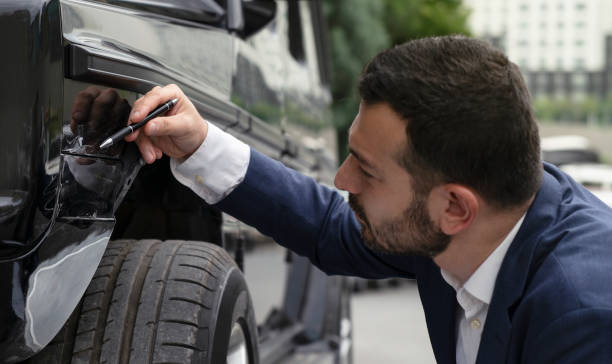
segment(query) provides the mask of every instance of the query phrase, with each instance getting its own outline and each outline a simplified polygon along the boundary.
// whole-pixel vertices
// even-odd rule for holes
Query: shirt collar
[[[459,280],[450,273],[441,269],[442,276],[448,284],[452,286],[457,291],[462,288],[475,298],[488,305],[491,300],[497,276],[504,258],[511,243],[515,237],[522,224],[526,214],[523,214],[502,242],[485,260],[468,279],[461,288]]]

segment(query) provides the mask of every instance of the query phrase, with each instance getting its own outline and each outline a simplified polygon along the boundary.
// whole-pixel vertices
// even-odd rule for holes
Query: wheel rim
[[[248,352],[247,348],[246,339],[242,326],[237,322],[233,325],[230,337],[226,360],[226,364],[249,364]]]

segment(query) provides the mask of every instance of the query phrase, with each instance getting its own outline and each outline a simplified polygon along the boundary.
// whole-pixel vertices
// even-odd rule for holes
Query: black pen
[[[158,116],[170,110],[178,101],[177,97],[159,106],[145,117],[143,120],[137,123],[129,125],[121,129],[112,135],[108,138],[100,145],[100,149],[105,149],[117,143],[121,140],[126,136],[139,129],[145,125],[148,122]]]

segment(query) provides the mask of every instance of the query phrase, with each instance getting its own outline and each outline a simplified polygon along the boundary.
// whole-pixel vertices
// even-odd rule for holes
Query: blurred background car
[[[598,151],[593,148],[588,138],[578,135],[564,135],[560,136],[543,137],[541,142],[542,158],[543,160],[558,166],[575,180],[579,183],[583,185],[605,203],[612,206],[612,166],[606,164],[600,163],[600,156]]]
[[[603,164],[589,163],[584,163],[574,164],[569,164],[561,165],[561,169],[571,176],[575,180],[583,185],[597,197],[610,206],[612,206],[612,166]]]
[[[545,137],[541,139],[541,145],[542,159],[558,166],[571,163],[599,163],[600,159],[599,154],[591,145],[587,137],[577,135],[568,135],[564,136],[557,136]]]

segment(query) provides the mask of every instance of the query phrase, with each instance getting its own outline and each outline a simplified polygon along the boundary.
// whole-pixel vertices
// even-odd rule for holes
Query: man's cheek
[[[388,214],[388,207],[381,203],[377,201],[376,203],[372,203],[363,208],[368,221],[372,224],[376,225],[380,221],[384,219]]]

